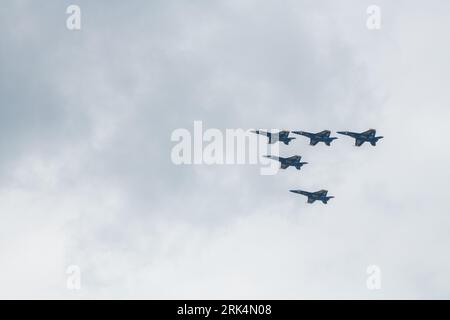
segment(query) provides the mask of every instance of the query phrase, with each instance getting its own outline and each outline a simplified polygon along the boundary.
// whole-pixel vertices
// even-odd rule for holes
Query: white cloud
[[[234,1],[230,2],[135,2],[128,4],[79,1],[83,19],[82,30],[73,34],[65,28],[65,3],[48,2],[45,6],[10,1],[1,12],[0,95],[0,177],[1,255],[8,258],[0,265],[1,297],[227,298],[447,298],[450,281],[447,272],[450,262],[445,254],[448,241],[448,151],[446,145],[449,100],[448,43],[443,40],[450,29],[445,14],[448,5],[441,2],[435,4],[378,2],[382,12],[382,30],[370,32],[366,27],[366,8],[359,2],[335,3]],[[287,128],[307,130],[363,130],[374,126],[385,138],[376,146],[353,147],[353,141],[344,136],[329,146],[309,147],[307,140],[300,137],[291,145],[280,147],[282,154],[300,153],[309,164],[300,171],[286,170],[275,176],[260,176],[258,166],[175,166],[170,162],[171,131],[180,127],[191,128],[194,120],[200,119],[206,127],[229,128]],[[337,197],[325,205],[307,205],[304,198],[286,191],[295,188],[326,189]],[[73,264],[81,266],[82,289],[79,293],[66,290],[65,268]],[[382,290],[372,291],[366,289],[366,266],[377,264],[382,270]]]

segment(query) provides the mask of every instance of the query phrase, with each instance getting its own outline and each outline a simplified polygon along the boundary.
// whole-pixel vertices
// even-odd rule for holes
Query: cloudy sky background
[[[5,1],[0,3],[0,298],[370,298],[450,298],[450,229],[448,124],[450,119],[450,41],[450,3],[442,1],[280,1],[235,0],[231,1]],[[330,146],[310,147],[303,137],[279,149],[282,155],[300,154],[310,163],[299,172],[291,168],[274,176],[260,176],[258,165],[198,166],[175,166],[170,159],[172,131],[178,128],[193,130],[193,120],[202,120],[205,128],[286,128],[316,132],[324,129],[361,131],[374,127],[385,137],[374,149],[370,144],[356,149],[351,139],[342,137]],[[291,188],[326,189],[336,197],[327,204],[307,205],[304,197],[287,192]],[[68,31],[66,7],[78,3],[82,13],[82,31]],[[381,7],[382,30],[368,31],[366,8],[373,3]],[[81,269],[81,291],[66,289],[66,267],[77,264]],[[381,290],[367,290],[367,266],[378,265],[382,273]]]

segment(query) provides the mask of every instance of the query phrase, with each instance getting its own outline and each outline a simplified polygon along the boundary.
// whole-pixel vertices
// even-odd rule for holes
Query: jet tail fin
[[[308,164],[308,162],[301,162],[297,164],[294,166],[298,169],[296,170],[300,170],[303,165]]]
[[[285,143],[283,144],[289,145],[289,143],[293,140],[297,138],[293,137],[288,137],[290,138],[286,138],[286,140],[282,141]]]
[[[370,142],[372,146],[376,146],[376,142],[377,144],[378,140],[384,138],[381,136],[379,137],[374,138],[374,139]]]
[[[330,146],[332,141],[338,138],[336,137],[330,137],[329,140],[326,140],[325,143],[327,146]]]

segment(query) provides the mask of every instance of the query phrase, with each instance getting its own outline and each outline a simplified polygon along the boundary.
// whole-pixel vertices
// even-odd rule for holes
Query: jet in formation
[[[272,144],[279,141],[279,142],[283,142],[284,144],[288,145],[291,140],[296,139],[295,137],[289,137],[289,135],[290,131],[284,130],[281,131],[277,133],[273,133],[259,130],[256,130],[251,132],[269,137],[268,138],[268,144]]]
[[[346,131],[339,131],[336,133],[349,136],[355,139],[355,146],[360,146],[365,142],[370,142],[371,146],[375,146],[378,140],[383,138],[383,136],[380,136],[376,137],[376,130],[374,129],[370,129],[361,133],[358,133]]]
[[[330,137],[331,131],[327,130],[325,130],[317,133],[313,133],[302,131],[291,131],[295,134],[302,135],[309,138],[310,140],[310,145],[316,146],[315,145],[319,142],[323,142],[328,146],[330,146],[331,142],[336,139],[338,138],[336,137]]]
[[[300,170],[302,166],[308,163],[309,162],[301,162],[301,156],[295,155],[287,158],[269,155],[265,156],[264,157],[281,162],[281,169],[285,169],[289,167],[289,166],[293,166],[298,170]]]
[[[305,196],[308,198],[307,203],[313,203],[317,200],[321,201],[325,204],[332,198],[334,198],[334,196],[327,196],[328,191],[326,190],[322,190],[315,192],[309,192],[301,190],[290,190],[290,192],[291,192],[304,195]]]

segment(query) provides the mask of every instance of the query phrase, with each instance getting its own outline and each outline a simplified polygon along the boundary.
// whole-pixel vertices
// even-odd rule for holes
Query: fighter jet
[[[376,137],[376,130],[374,129],[370,129],[366,131],[361,133],[350,132],[348,131],[339,131],[336,133],[349,136],[353,138],[355,138],[355,146],[360,146],[365,142],[370,142],[371,146],[375,146],[378,140],[384,137],[380,136]]]
[[[268,156],[263,156],[270,159],[279,161],[281,164],[281,169],[285,169],[289,167],[290,166],[294,166],[298,170],[300,170],[303,165],[309,163],[307,162],[301,162],[301,156],[296,155],[286,158],[276,156],[266,155]]]
[[[322,190],[315,192],[310,192],[299,190],[290,190],[290,192],[296,193],[304,195],[308,197],[307,203],[313,203],[317,200],[321,201],[325,204],[327,204],[328,200],[332,198],[334,198],[334,196],[327,196],[327,190]]]
[[[283,130],[277,133],[272,133],[264,131],[258,130],[254,131],[250,131],[254,133],[263,135],[268,137],[268,144],[272,144],[279,141],[285,143],[287,146],[291,140],[296,139],[293,137],[288,137],[290,132],[291,131]]]
[[[291,131],[295,134],[302,135],[306,137],[310,138],[310,145],[315,145],[319,142],[323,142],[327,145],[330,146],[331,142],[335,139],[337,139],[337,137],[330,137],[330,133],[332,133],[328,130],[326,130],[316,133],[311,133],[303,131]]]

